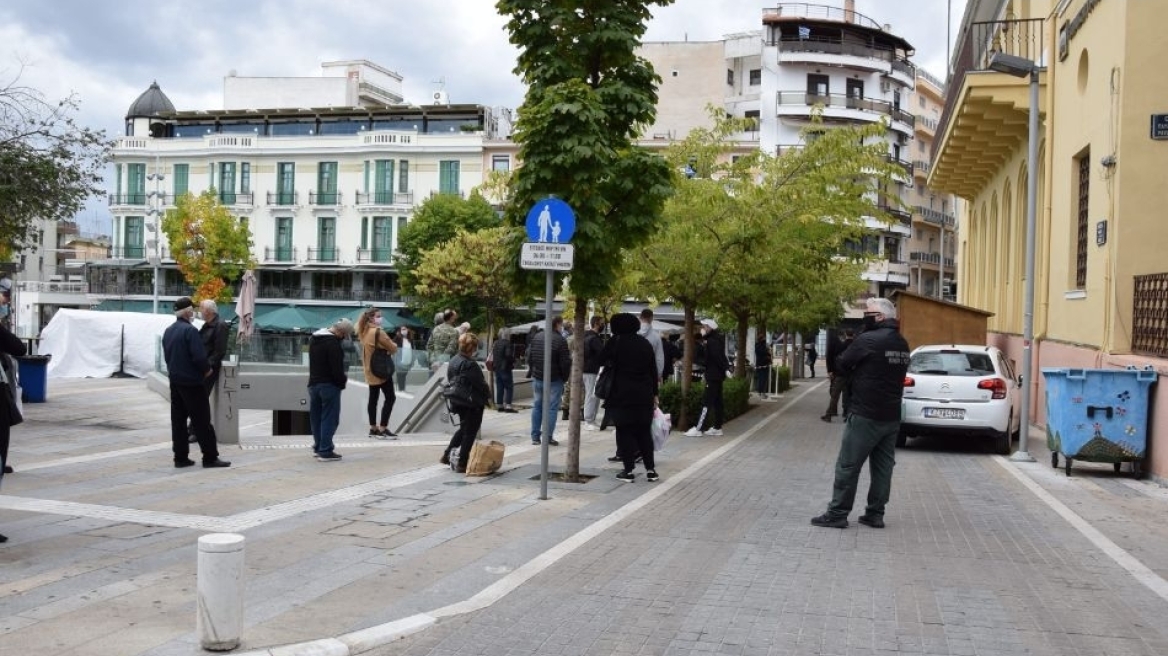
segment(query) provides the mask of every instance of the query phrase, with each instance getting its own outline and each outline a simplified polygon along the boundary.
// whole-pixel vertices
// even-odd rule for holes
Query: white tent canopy
[[[38,353],[53,355],[48,364],[48,376],[60,378],[73,377],[108,377],[120,370],[137,377],[143,377],[155,369],[156,346],[166,328],[176,320],[173,315],[64,309],[59,309],[42,332]]]

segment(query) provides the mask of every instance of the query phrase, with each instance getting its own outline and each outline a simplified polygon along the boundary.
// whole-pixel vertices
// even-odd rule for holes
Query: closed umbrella
[[[253,333],[254,327],[257,282],[253,271],[247,269],[243,276],[235,310],[239,319],[238,330],[238,340],[243,343],[247,342]]]

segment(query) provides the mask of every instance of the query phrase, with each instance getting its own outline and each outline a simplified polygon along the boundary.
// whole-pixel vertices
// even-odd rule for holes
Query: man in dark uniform
[[[189,417],[202,453],[203,468],[228,467],[230,462],[219,459],[215,436],[210,426],[210,407],[203,381],[211,375],[211,369],[199,331],[190,323],[194,313],[193,301],[187,297],[181,297],[174,304],[176,321],[164,331],[162,342],[169,381],[172,442],[175,467],[187,467],[196,464],[189,457],[189,447],[186,426]]]
[[[910,356],[907,342],[899,332],[895,306],[886,298],[867,299],[864,321],[865,329],[839,357],[836,364],[838,370],[851,378],[850,409],[836,465],[833,496],[825,513],[812,519],[811,524],[823,527],[846,528],[857,490],[859,477],[865,460],[871,463],[871,479],[866,509],[858,522],[874,528],[883,528],[885,507],[889,499],[895,458],[895,443],[900,427],[903,387]]]

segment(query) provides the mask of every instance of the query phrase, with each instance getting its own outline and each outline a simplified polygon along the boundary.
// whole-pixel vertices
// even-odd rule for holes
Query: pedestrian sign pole
[[[552,343],[551,337],[554,293],[554,277],[556,271],[571,271],[575,251],[570,241],[575,231],[575,217],[571,207],[563,200],[548,198],[536,202],[527,215],[525,228],[529,240],[521,246],[520,267],[526,270],[542,270],[546,271],[544,341],[542,394],[540,399],[532,399],[542,407],[540,487],[540,500],[547,500],[548,464],[550,443],[554,418],[550,410]]]

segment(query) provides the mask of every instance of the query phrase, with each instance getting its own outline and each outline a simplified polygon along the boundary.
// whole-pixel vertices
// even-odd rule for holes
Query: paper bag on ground
[[[472,448],[466,471],[466,476],[484,476],[495,472],[500,468],[503,460],[505,445],[501,442],[492,440],[488,442],[476,441]]]

